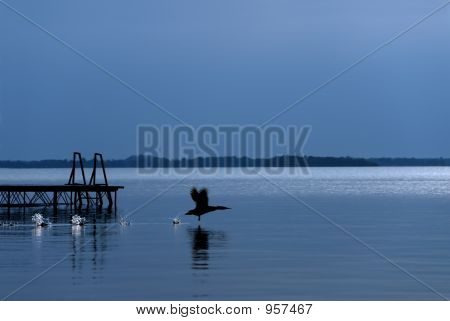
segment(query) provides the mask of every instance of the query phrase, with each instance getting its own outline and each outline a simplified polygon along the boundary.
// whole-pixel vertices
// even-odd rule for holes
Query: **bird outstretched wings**
[[[199,208],[207,207],[208,205],[208,200],[207,189],[201,189],[199,193],[195,187],[191,189],[191,196],[193,200],[196,204],[196,207]]]

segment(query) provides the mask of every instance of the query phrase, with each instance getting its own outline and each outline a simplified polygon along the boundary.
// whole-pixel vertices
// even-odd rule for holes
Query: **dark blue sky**
[[[365,0],[313,1],[257,0],[197,1],[174,0],[140,1],[42,1],[4,0],[11,5],[173,113],[194,126],[205,124],[260,124],[446,1],[427,0],[371,1]],[[310,98],[273,122],[279,125],[312,125],[313,130],[305,150],[310,155],[450,157],[450,89],[450,7],[447,7]],[[99,150],[109,157],[126,157],[136,152],[136,124],[177,124],[173,120],[4,6],[0,4],[0,159],[68,158],[74,149],[88,154]]]

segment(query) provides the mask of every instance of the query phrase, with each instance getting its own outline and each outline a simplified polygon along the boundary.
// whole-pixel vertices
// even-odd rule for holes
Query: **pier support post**
[[[53,194],[53,206],[54,210],[56,210],[58,206],[58,196],[57,191],[54,191]]]
[[[113,202],[111,194],[112,193],[108,191],[106,194],[107,194],[108,202],[108,209],[111,210],[113,206]]]
[[[77,192],[78,208],[81,209],[82,207],[82,194],[81,192]]]

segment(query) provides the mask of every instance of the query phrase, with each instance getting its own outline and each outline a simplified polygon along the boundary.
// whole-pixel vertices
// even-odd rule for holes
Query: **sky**
[[[441,0],[322,0],[230,0],[224,1],[210,0],[56,1],[0,0],[0,159],[37,159],[70,158],[72,151],[81,151],[87,156],[97,151],[109,158],[124,158],[136,153],[136,127],[141,124],[166,125],[179,123],[135,92],[137,91],[191,126],[230,124],[261,124],[446,2]],[[275,120],[271,124],[283,126],[312,126],[312,131],[304,150],[309,155],[371,157],[449,157],[450,117],[450,5],[374,54]],[[7,7],[5,3],[57,37],[58,41]],[[87,61],[75,52],[83,54]]]

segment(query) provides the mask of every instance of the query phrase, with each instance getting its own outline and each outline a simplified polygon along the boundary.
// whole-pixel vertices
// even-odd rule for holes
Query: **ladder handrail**
[[[72,169],[71,172],[67,185],[86,185],[86,180],[83,163],[83,160],[80,152],[74,152],[73,155]],[[78,158],[82,175],[83,183],[77,183],[75,182],[76,174],[76,160],[78,156]]]
[[[94,160],[93,168],[91,176],[89,183],[89,185],[104,185],[108,186],[108,182],[107,178],[106,171],[104,163],[103,156],[101,153],[96,153],[95,152],[93,162]],[[100,162],[101,164],[104,181],[106,183],[102,184],[97,184],[96,181],[97,161],[98,156],[100,158]]]

